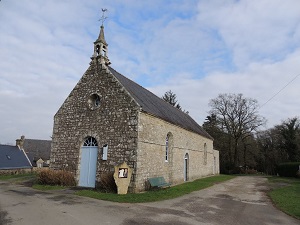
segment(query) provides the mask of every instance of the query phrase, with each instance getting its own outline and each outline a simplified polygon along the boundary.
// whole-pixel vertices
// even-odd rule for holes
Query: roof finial
[[[105,12],[107,12],[107,9],[103,9],[102,7],[102,17],[98,20],[101,21],[102,21],[102,25],[101,25],[102,27],[104,22],[108,17],[105,16]]]

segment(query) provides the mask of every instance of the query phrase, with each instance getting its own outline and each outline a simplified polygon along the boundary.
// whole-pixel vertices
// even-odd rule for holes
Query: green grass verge
[[[36,176],[36,174],[34,173],[25,173],[27,174],[22,174],[6,175],[0,175],[0,180],[15,180],[13,181],[17,180],[28,179],[37,177]]]
[[[45,185],[38,184],[34,184],[33,183],[32,188],[43,191],[54,190],[60,190],[68,188],[69,187],[61,186]]]
[[[300,179],[294,178],[272,177],[268,179],[271,184],[272,184],[273,190],[268,193],[268,194],[276,206],[286,213],[299,219],[300,219]]]
[[[174,198],[182,196],[189,193],[209,187],[217,183],[223,182],[233,178],[236,176],[222,175],[217,176],[209,177],[181,184],[173,187],[150,191],[142,193],[131,194],[131,193],[124,195],[120,195],[113,193],[104,193],[92,190],[81,190],[76,192],[76,195],[83,196],[109,201],[125,203],[136,203],[149,202],[165,200]]]
[[[28,185],[35,189],[43,191],[54,190],[59,190],[69,188],[65,186],[51,185],[43,185],[36,183],[37,175],[37,173],[26,173],[28,174],[23,174],[5,175],[0,175],[0,180],[4,181],[8,181],[14,183],[19,183],[24,184],[28,182],[29,182]]]

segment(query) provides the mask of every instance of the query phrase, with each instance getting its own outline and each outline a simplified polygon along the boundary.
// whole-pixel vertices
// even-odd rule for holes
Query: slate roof
[[[48,160],[50,159],[51,147],[51,141],[49,140],[45,140],[29,139],[25,139],[24,141],[23,148],[27,154],[32,164],[35,165],[35,162],[39,159]]]
[[[0,145],[0,169],[25,169],[32,168],[32,167],[26,156],[26,154],[16,146],[4,145]]]
[[[141,107],[143,111],[150,114],[160,118],[166,121],[181,127],[185,129],[196,133],[210,139],[213,139],[204,129],[187,114],[178,109],[173,106],[146,89],[119,73],[111,67],[108,67],[109,70],[123,86],[130,94]]]

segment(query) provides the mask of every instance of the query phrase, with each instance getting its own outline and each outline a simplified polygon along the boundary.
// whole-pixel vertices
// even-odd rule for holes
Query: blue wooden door
[[[80,173],[79,186],[84,187],[89,187],[93,188],[95,187],[96,173],[97,159],[98,147],[96,146],[82,146],[81,151]]]

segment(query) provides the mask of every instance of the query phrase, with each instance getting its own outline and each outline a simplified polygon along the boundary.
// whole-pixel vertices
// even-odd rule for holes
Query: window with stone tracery
[[[98,146],[98,144],[95,138],[91,137],[87,137],[84,142],[83,146]]]

